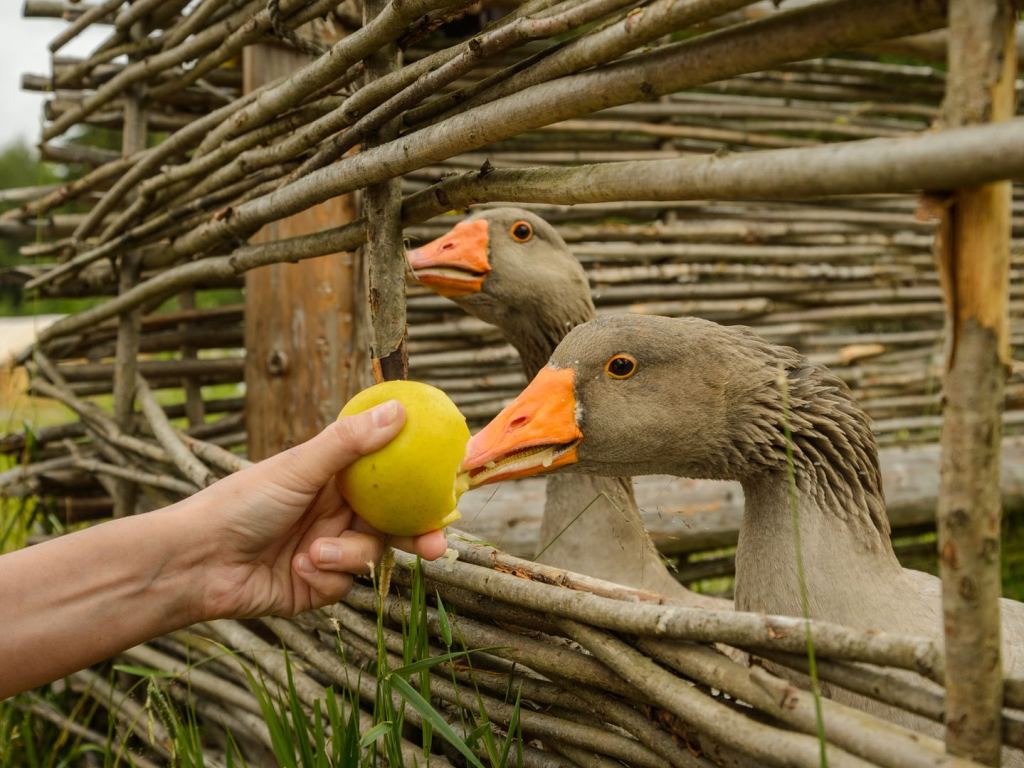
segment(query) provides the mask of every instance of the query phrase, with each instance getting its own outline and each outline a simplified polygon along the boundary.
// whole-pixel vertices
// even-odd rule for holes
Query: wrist
[[[155,582],[157,588],[165,589],[170,596],[174,614],[180,626],[187,626],[214,618],[209,611],[206,586],[215,548],[209,529],[209,516],[202,514],[202,505],[196,502],[196,497],[190,497],[160,512],[148,513],[165,516],[161,527],[166,545],[165,556]]]

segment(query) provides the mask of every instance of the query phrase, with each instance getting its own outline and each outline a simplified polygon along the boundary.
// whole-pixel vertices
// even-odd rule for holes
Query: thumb
[[[303,493],[314,493],[324,486],[335,474],[361,456],[374,452],[385,445],[401,431],[405,421],[405,410],[398,400],[390,400],[362,413],[344,417],[329,425],[319,434],[311,439],[261,463],[264,480],[282,485]]]

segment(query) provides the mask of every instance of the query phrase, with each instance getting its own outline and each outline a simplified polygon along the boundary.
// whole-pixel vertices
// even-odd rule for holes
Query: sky
[[[22,0],[0,0],[0,106],[0,149],[20,138],[33,146],[37,144],[40,136],[43,104],[46,95],[38,92],[23,92],[20,86],[22,73],[50,75],[50,54],[48,48],[49,41],[58,35],[69,23],[59,19],[23,19],[22,14]],[[110,27],[87,30],[61,50],[61,55],[85,56],[102,42]]]

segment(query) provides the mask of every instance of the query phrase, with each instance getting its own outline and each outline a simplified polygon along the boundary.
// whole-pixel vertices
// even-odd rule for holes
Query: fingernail
[[[307,575],[312,575],[317,573],[317,569],[306,554],[299,554],[295,560],[295,567],[298,572]]]
[[[393,423],[397,417],[398,413],[398,402],[395,400],[390,400],[372,409],[371,413],[374,426],[378,428],[383,428]]]
[[[320,544],[319,557],[320,564],[332,564],[340,562],[341,558],[341,553],[340,548],[333,544],[324,542]]]

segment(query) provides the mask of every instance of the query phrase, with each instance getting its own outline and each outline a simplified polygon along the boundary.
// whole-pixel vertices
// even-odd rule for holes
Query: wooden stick
[[[55,53],[66,44],[72,40],[93,23],[111,14],[124,4],[125,0],[106,0],[89,8],[76,19],[59,35],[50,42],[49,49],[51,53]]]
[[[525,736],[541,739],[546,742],[553,740],[567,743],[578,749],[584,757],[595,752],[601,755],[607,755],[627,764],[641,766],[645,768],[666,768],[671,764],[658,756],[641,743],[620,735],[605,727],[595,727],[593,723],[580,724],[548,714],[521,708],[520,719]],[[476,713],[486,712],[489,718],[507,727],[512,718],[513,710],[512,704],[455,685],[449,680],[436,676],[431,681],[432,694]],[[591,758],[587,764],[604,764]]]
[[[484,35],[479,48],[468,43],[455,46],[394,72],[383,74],[369,82],[338,108],[274,146],[247,152],[203,182],[195,194],[258,168],[295,156],[329,137],[339,129],[358,123],[340,135],[329,139],[319,151],[291,174],[290,181],[333,161],[397,115],[406,107],[419,101],[438,87],[433,81],[443,77],[453,64],[465,67],[477,61],[487,47],[488,37],[506,38],[509,25],[531,9],[549,4],[552,0],[534,0],[498,22]],[[224,153],[219,149],[202,157],[202,162],[191,162],[179,168],[178,173],[196,174],[200,167]]]
[[[158,440],[167,452],[171,459],[178,468],[190,481],[201,489],[206,487],[216,481],[217,477],[190,452],[170,423],[151,392],[147,383],[141,375],[136,376],[136,394],[145,416]]]
[[[624,586],[581,574],[574,573],[507,554],[491,546],[474,543],[472,538],[455,529],[448,528],[449,546],[458,553],[462,561],[507,572],[528,574],[531,578],[616,600],[657,604],[677,604],[731,611],[731,602],[693,593],[686,596],[686,600],[673,600],[653,592]]]
[[[1024,121],[1017,121],[903,138],[848,142],[805,149],[773,150],[709,158],[688,158],[647,162],[611,163],[593,166],[475,172],[452,178],[408,198],[404,206],[407,222],[425,221],[438,206],[450,210],[488,201],[516,202],[525,201],[573,204],[611,200],[700,200],[790,199],[839,194],[858,194],[967,186],[1024,174],[1024,159],[1019,165],[1011,153],[1024,139]],[[948,165],[929,162],[938,152],[950,160]],[[833,172],[825,178],[820,171],[827,167]]]
[[[612,19],[612,23],[601,24],[587,34],[579,35],[557,50],[544,52],[536,57],[512,65],[468,87],[441,97],[407,114],[404,119],[407,125],[420,125],[440,115],[440,119],[561,76],[612,60],[662,35],[699,23],[743,4],[727,0],[704,1],[666,4],[641,9],[637,12],[621,12]]]
[[[592,627],[563,618],[559,623],[569,635],[631,684],[687,722],[721,742],[732,744],[748,755],[768,765],[819,767],[821,758],[817,740],[809,736],[776,730],[750,719],[714,700],[695,688],[679,684],[679,679],[636,650],[606,633]],[[827,753],[829,766],[867,766],[871,764],[829,744]]]
[[[813,695],[759,667],[744,668],[732,660],[724,659],[710,648],[688,644],[642,639],[637,647],[657,660],[694,680],[724,691],[799,730],[812,736],[818,733]],[[942,742],[828,699],[822,699],[822,719],[829,741],[874,764],[891,768],[917,766],[921,768],[938,764],[967,768],[974,763],[945,754]]]
[[[113,403],[114,419],[122,430],[127,431],[134,416],[134,391],[136,386],[139,336],[141,325],[141,312],[135,307],[120,315],[115,355]],[[135,93],[125,100],[122,152],[126,158],[146,149],[147,116],[142,106],[141,94]],[[121,256],[118,293],[123,294],[131,290],[139,280],[141,268],[141,255],[136,252],[126,252]],[[137,490],[129,478],[125,478],[116,485],[114,518],[134,514]]]
[[[148,360],[139,362],[136,368],[143,375],[149,377],[173,377],[183,375],[232,375],[241,373],[245,362],[238,358],[221,358],[219,359],[202,359],[188,362],[169,360]],[[116,371],[116,364],[108,363],[82,363],[78,364],[61,364],[58,369],[66,381],[86,381],[95,380],[108,381]]]
[[[216,41],[226,36],[234,25],[243,23],[249,15],[244,9],[225,21],[209,26],[175,49],[132,63],[83,102],[81,106],[63,115],[43,130],[43,139],[49,140],[61,135],[69,128],[111,101],[133,85],[152,75],[188,60]],[[251,7],[257,2],[250,2]]]
[[[373,334],[371,361],[375,382],[408,378],[409,365],[406,338],[405,282],[407,269],[402,237],[401,207],[402,203],[401,182],[397,177],[366,187],[363,197],[364,214],[367,224],[367,241],[362,253],[368,265],[368,296]],[[390,43],[373,52],[365,61],[367,82],[386,76],[398,70],[398,49],[396,44]],[[365,143],[368,149],[394,140],[398,135],[399,121],[392,119],[380,127]],[[363,0],[363,29],[371,24],[386,7],[386,0]]]
[[[127,173],[122,172],[117,181],[92,210],[75,235],[81,240],[89,235],[127,194],[146,178],[166,160],[191,148],[209,134],[212,128],[243,109],[275,83],[269,83],[213,111],[173,134],[160,144],[133,157]],[[103,167],[93,173],[99,173]]]
[[[130,467],[122,467],[111,464],[84,458],[75,458],[74,465],[82,469],[93,472],[101,472],[110,476],[128,481],[131,485],[140,484],[172,491],[183,496],[190,496],[198,490],[196,486],[168,475],[157,475],[152,473],[140,471]]]
[[[211,18],[217,10],[226,4],[220,0],[203,0],[203,2],[161,40],[161,46],[164,51],[174,48],[202,27],[205,22]],[[227,5],[237,8],[245,0],[230,0]]]
[[[452,619],[458,626],[464,640],[471,647],[497,647],[493,654],[527,666],[543,674],[550,672],[593,686],[610,693],[636,699],[637,693],[613,674],[603,665],[592,658],[563,647],[556,647],[532,637],[518,635],[483,623],[464,618]],[[375,593],[371,588],[356,584],[340,605],[322,609],[327,615],[338,619],[342,624],[369,637],[371,642],[376,642],[376,629],[374,623],[360,618],[356,611],[375,612]],[[403,614],[408,621],[410,604],[388,595],[384,602],[385,614],[399,623]],[[428,628],[433,636],[441,636],[440,622],[435,609],[427,608]]]
[[[301,165],[289,178],[288,183],[341,157],[343,153],[360,142],[371,131],[391,118],[405,117],[413,106],[470,71],[482,61],[500,51],[521,45],[530,39],[553,36],[565,32],[574,25],[584,24],[626,4],[621,0],[591,0],[585,3],[556,4],[554,15],[546,15],[545,10],[553,0],[532,0],[490,27],[481,35],[462,45],[454,47],[409,66],[408,70],[419,69],[421,65],[440,59],[444,61],[371,112],[362,116],[349,130],[327,142],[315,155]],[[358,93],[352,100],[360,104],[346,105],[345,113],[355,115],[363,105]]]
[[[422,563],[426,577],[443,583],[456,585],[498,599],[611,630],[675,639],[722,643],[745,648],[764,648],[800,652],[805,646],[804,621],[796,618],[655,605],[648,603],[628,603],[536,582],[527,582],[512,575],[488,570],[455,561],[451,563]],[[941,653],[933,639],[863,631],[824,622],[811,622],[811,629],[816,651],[824,658],[871,662],[913,670],[941,682],[944,673]],[[397,562],[408,565],[412,556],[396,551]]]
[[[254,695],[246,689],[224,680],[220,676],[210,673],[206,667],[197,667],[158,651],[150,645],[144,644],[125,650],[121,655],[133,662],[162,670],[169,673],[182,676],[195,690],[213,696],[219,700],[245,711],[258,715],[262,714],[259,704]]]
[[[123,432],[117,426],[113,419],[93,404],[79,399],[67,390],[66,385],[54,385],[40,379],[33,379],[29,382],[31,390],[62,403],[71,409],[81,417],[87,429],[98,434],[111,443],[155,461],[168,462],[167,454],[161,447]]]
[[[196,379],[185,376],[181,381],[181,386],[185,394],[185,413],[188,419],[188,426],[193,427],[198,426],[206,421],[206,415],[203,410],[203,391]],[[196,308],[196,292],[190,289],[178,295],[178,308],[186,311]],[[187,344],[181,344],[181,360],[199,359],[198,351],[195,346]],[[181,325],[179,329],[184,330],[186,326]]]
[[[242,26],[225,39],[216,49],[204,56],[187,72],[152,89],[151,94],[155,99],[164,99],[186,87],[191,85],[226,61],[239,55],[243,48],[256,42],[267,32],[271,30],[273,23],[272,16],[269,6],[261,9]],[[322,16],[334,6],[329,0],[317,0],[308,4],[296,2],[283,2],[278,7],[281,17],[285,17],[281,27],[287,32],[315,18]]]
[[[940,274],[946,296],[948,339],[942,450],[941,492],[937,512],[947,668],[946,744],[949,751],[991,765],[1000,765],[1000,717],[1002,706],[999,600],[1001,593],[1000,544],[1000,426],[1006,374],[1010,359],[1008,336],[1008,286],[1010,183],[999,183],[959,189],[944,207],[937,243]],[[1005,0],[950,0],[949,82],[942,120],[952,126],[1009,120],[1014,113],[1014,29],[1017,10]]]
[[[222,448],[216,444],[201,440],[183,432],[176,432],[178,437],[196,456],[228,473],[240,471],[254,464],[246,459]]]

